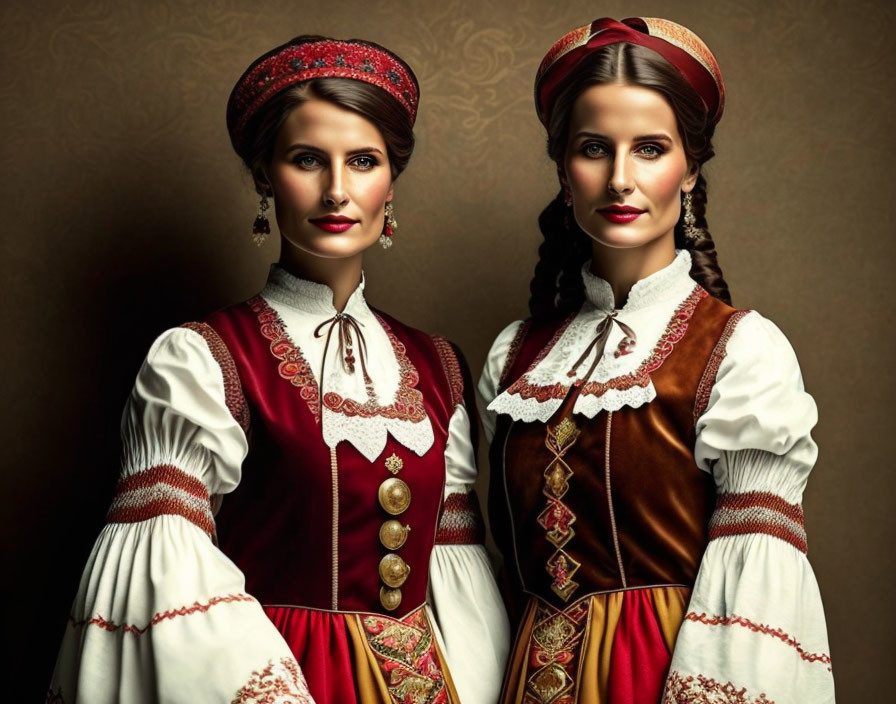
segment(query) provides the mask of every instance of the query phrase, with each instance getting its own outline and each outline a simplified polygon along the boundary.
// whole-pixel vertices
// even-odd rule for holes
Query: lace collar
[[[326,342],[326,327],[321,335],[319,327],[338,314],[332,303],[332,291],[328,286],[297,278],[276,264],[262,293],[247,303],[258,318],[261,334],[271,341],[270,352],[277,359],[280,376],[293,386],[321,427],[324,442],[331,448],[346,440],[372,462],[384,451],[388,433],[398,442],[422,457],[434,443],[433,427],[423,404],[422,394],[417,388],[420,375],[407,355],[405,347],[386,322],[369,308],[363,295],[364,279],[352,294],[343,312],[357,321],[364,338],[369,381],[365,379],[360,363],[361,347],[355,333],[350,351],[338,346],[339,331],[334,329],[329,346]],[[357,360],[353,371],[343,362],[347,352]]]
[[[574,383],[583,385],[572,412],[592,418],[603,410],[617,410],[625,406],[636,408],[653,400],[657,394],[649,375],[660,367],[687,329],[689,321],[699,301],[707,295],[689,276],[691,257],[682,249],[668,266],[634,284],[623,308],[615,310],[611,287],[607,282],[583,269],[586,299],[579,311],[564,322],[527,371],[491,402],[489,410],[510,415],[514,420],[546,422],[559,407]],[[585,376],[598,351],[580,359],[595,337],[597,327],[610,313],[635,331],[638,340],[634,346],[626,345],[624,331],[614,325],[600,359],[589,376]]]

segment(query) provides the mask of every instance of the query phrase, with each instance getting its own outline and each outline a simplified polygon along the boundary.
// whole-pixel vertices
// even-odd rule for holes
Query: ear
[[[388,204],[389,203],[393,200],[394,194],[394,181],[393,181],[387,193],[385,202]]]
[[[570,193],[570,189],[568,179],[566,175],[564,167],[561,165],[557,165],[557,171],[558,179],[562,188],[566,193]]]
[[[691,192],[695,186],[700,170],[699,164],[693,163],[695,164],[690,165],[689,169],[682,183],[681,188],[682,192],[687,193]]]

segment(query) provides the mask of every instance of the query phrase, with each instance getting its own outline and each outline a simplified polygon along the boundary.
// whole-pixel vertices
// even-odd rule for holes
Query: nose
[[[608,189],[611,194],[621,195],[631,193],[634,187],[631,172],[631,166],[629,162],[628,155],[622,150],[618,150],[614,160],[612,170],[608,184]]]
[[[337,207],[342,206],[348,203],[348,194],[346,189],[344,169],[339,165],[333,165],[329,172],[329,179],[325,186],[322,195],[323,202],[328,207]]]

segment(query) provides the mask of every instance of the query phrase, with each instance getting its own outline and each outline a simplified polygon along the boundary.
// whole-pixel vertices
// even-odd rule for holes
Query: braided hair
[[[714,155],[711,139],[714,129],[702,100],[677,70],[662,57],[648,48],[623,42],[603,47],[569,73],[559,87],[548,121],[548,154],[560,169],[564,163],[571,113],[576,100],[589,86],[606,83],[622,83],[649,88],[660,92],[673,109],[689,164],[700,167]],[[567,315],[579,309],[584,300],[585,293],[581,275],[581,267],[591,256],[593,239],[577,225],[562,189],[540,214],[539,223],[544,239],[539,248],[539,258],[530,286],[529,311],[535,320]],[[674,230],[676,248],[689,250],[692,258],[691,276],[710,294],[730,305],[731,297],[717,260],[716,250],[706,222],[707,187],[705,176],[700,172],[691,194],[691,204],[698,236],[686,236],[682,215]]]

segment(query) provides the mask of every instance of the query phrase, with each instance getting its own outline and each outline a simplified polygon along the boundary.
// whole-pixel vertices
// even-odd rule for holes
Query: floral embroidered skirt
[[[561,611],[534,597],[528,601],[512,652],[502,696],[502,704],[659,704],[677,634],[683,619],[691,590],[685,587],[668,586],[635,589],[587,596]]]
[[[316,704],[460,704],[423,606],[399,620],[382,615],[327,612],[294,607],[265,607],[265,612],[283,636],[299,663]]]

